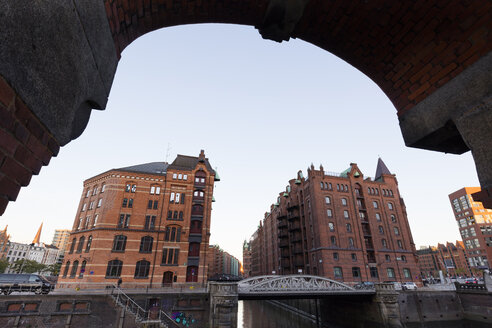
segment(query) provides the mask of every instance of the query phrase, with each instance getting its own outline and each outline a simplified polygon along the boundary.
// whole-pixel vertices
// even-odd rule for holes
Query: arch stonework
[[[480,0],[428,0],[406,1],[380,0],[367,1],[357,0],[194,0],[94,0],[34,2],[26,0],[5,0],[0,3],[0,125],[0,215],[10,201],[15,200],[21,187],[29,184],[31,176],[38,173],[63,146],[80,135],[86,127],[92,110],[105,108],[120,55],[127,45],[143,34],[160,28],[178,25],[202,23],[225,23],[255,26],[264,38],[280,42],[295,38],[300,38],[332,53],[354,66],[378,84],[395,106],[406,146],[459,154],[472,149],[483,191],[483,200],[487,200],[488,188],[492,188],[492,159],[490,153],[492,81],[492,2]]]

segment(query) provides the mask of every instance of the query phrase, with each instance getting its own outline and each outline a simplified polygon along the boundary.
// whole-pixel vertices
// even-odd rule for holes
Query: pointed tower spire
[[[6,225],[3,231],[3,233],[6,233],[7,231],[8,225]]]
[[[32,243],[35,244],[40,244],[40,238],[43,224],[42,222],[36,234]]]
[[[380,179],[381,178],[383,174],[387,174],[391,175],[391,173],[381,158],[378,158],[377,168],[376,170],[375,179],[376,181]]]

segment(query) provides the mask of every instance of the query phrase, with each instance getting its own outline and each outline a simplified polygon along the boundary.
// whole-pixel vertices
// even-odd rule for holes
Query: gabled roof
[[[197,165],[201,159],[198,157],[188,156],[184,155],[180,155],[178,154],[175,160],[169,165],[168,169],[171,170],[173,169],[176,170],[190,171],[194,169]],[[210,164],[208,158],[204,158],[203,161],[208,171],[213,174],[215,173]]]
[[[150,162],[152,163],[148,163],[142,164],[126,167],[116,169],[114,170],[123,171],[141,173],[153,174],[160,175],[166,175],[167,169],[169,166],[169,164],[165,162]]]
[[[384,174],[392,175],[391,174],[391,173],[381,158],[378,158],[378,160],[376,172],[375,177],[375,181],[379,180],[382,176]]]

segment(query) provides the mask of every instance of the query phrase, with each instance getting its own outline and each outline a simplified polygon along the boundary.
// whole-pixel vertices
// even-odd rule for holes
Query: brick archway
[[[371,1],[319,0],[136,0],[55,1],[46,4],[37,4],[24,0],[7,0],[0,4],[0,131],[0,215],[10,201],[15,200],[21,187],[29,184],[30,178],[58,152],[59,147],[78,137],[85,129],[92,109],[104,109],[120,55],[126,46],[141,35],[160,28],[178,25],[202,23],[228,23],[255,26],[264,38],[281,42],[295,36],[335,54],[371,78],[385,93],[396,108],[405,142],[408,146],[459,154],[472,149],[482,187],[492,187],[492,169],[488,138],[492,117],[490,113],[492,93],[492,2],[480,0],[430,0],[408,1],[378,0]]]

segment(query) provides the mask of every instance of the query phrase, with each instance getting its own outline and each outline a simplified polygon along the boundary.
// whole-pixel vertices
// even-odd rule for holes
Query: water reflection
[[[318,328],[317,323],[279,307],[266,301],[240,301],[238,305],[238,328]],[[465,321],[455,321],[451,322],[447,321],[441,322],[425,322],[414,324],[406,324],[405,327],[410,328],[490,328],[490,324],[484,323]],[[325,323],[319,327],[328,328],[345,328],[342,326],[337,326]],[[350,327],[349,323],[346,327]]]
[[[265,301],[240,301],[238,305],[238,328],[317,328],[316,322],[312,321]]]

